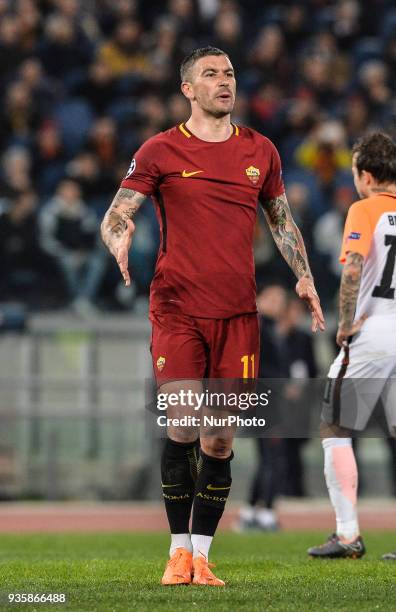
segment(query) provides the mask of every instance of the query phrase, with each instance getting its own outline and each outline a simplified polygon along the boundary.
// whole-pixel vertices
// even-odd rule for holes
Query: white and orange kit
[[[367,318],[360,331],[349,340],[348,346],[343,347],[330,367],[323,405],[322,417],[325,422],[356,430],[364,430],[380,398],[381,399],[389,428],[396,427],[396,273],[395,267],[396,253],[396,195],[384,192],[356,202],[350,207],[346,221],[340,261],[344,263],[349,252],[360,253],[364,258],[362,274],[355,316],[355,321],[365,314]]]

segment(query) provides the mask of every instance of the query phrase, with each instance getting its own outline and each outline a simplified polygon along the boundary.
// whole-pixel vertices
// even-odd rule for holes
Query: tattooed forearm
[[[286,193],[263,203],[263,209],[273,237],[280,251],[298,279],[305,275],[311,276],[308,260],[303,239],[299,230],[294,221],[287,201]]]
[[[146,196],[136,191],[128,189],[122,188],[119,189],[106,213],[101,226],[101,232],[103,240],[107,245],[107,242],[109,235],[120,235],[126,230],[127,224],[127,219],[132,219],[142,203]]]
[[[144,195],[132,190],[121,188],[117,193],[107,213],[109,226],[112,232],[116,233],[124,231],[126,227],[126,219],[132,219],[139,208],[145,197]]]
[[[348,330],[352,325],[354,319],[358,294],[360,286],[363,263],[364,258],[360,253],[349,252],[346,257],[346,261],[343,270],[340,289],[340,315],[339,328]]]

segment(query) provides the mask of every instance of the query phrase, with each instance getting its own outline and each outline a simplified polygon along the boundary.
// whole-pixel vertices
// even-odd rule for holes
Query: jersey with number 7
[[[355,321],[365,314],[369,316],[378,315],[396,315],[396,309],[395,290],[396,286],[395,269],[396,247],[396,195],[384,192],[356,202],[350,207],[345,225],[342,249],[340,257],[340,262],[344,263],[348,252],[360,253],[364,258],[364,262],[360,287],[355,316]]]

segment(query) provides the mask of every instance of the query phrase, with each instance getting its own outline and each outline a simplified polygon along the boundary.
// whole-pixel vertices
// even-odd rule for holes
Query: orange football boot
[[[190,584],[192,577],[192,553],[185,549],[186,548],[178,547],[168,562],[161,582],[162,585],[167,585]]]
[[[210,564],[204,555],[193,559],[193,577],[192,584],[197,585],[221,586],[225,586],[225,582],[214,575],[211,570],[215,565],[211,563]]]

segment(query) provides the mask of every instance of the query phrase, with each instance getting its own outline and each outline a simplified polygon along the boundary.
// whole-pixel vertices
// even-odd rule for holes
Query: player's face
[[[228,57],[222,55],[220,56],[207,56],[200,59],[196,62],[192,68],[192,72],[191,81],[189,85],[187,97],[208,113],[216,117],[222,117],[232,112],[235,103],[236,83],[233,67]]]

